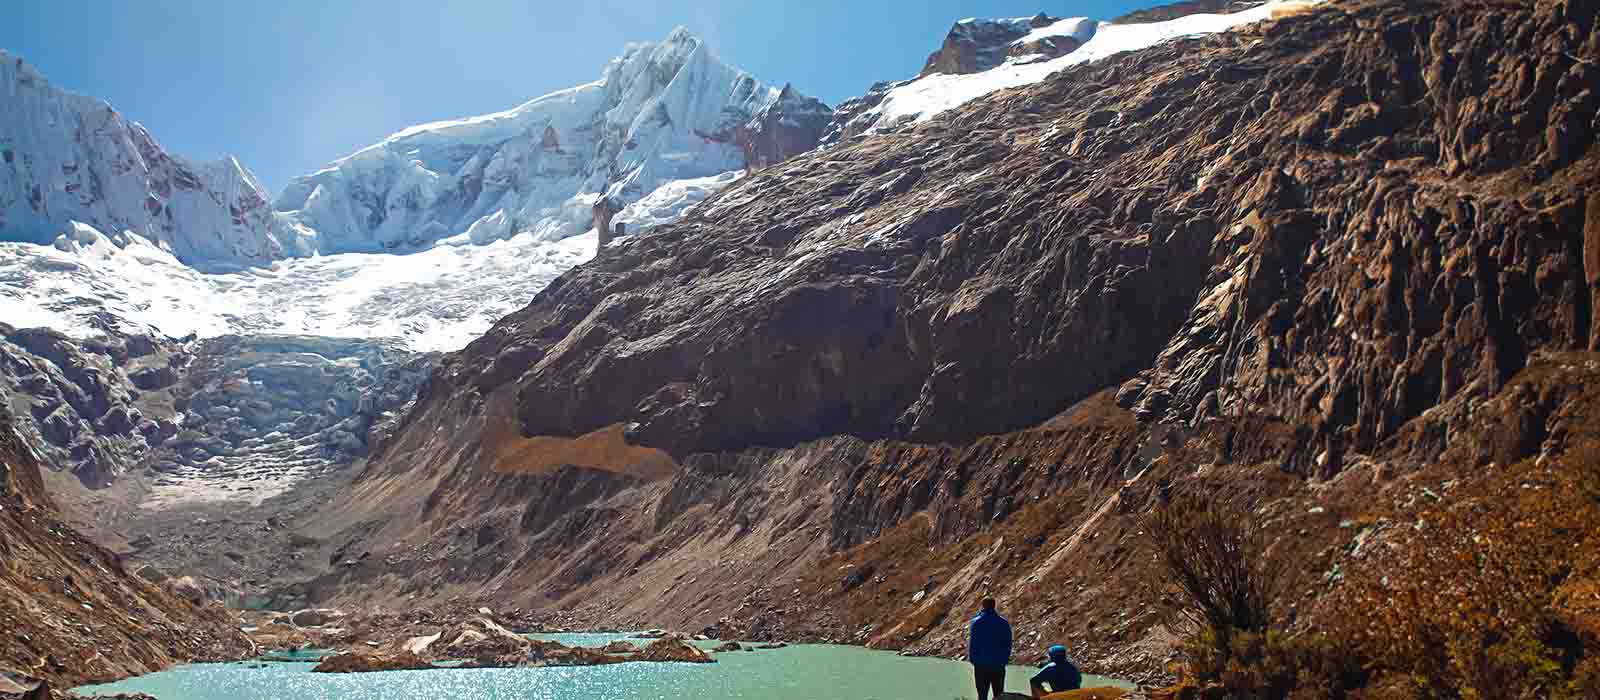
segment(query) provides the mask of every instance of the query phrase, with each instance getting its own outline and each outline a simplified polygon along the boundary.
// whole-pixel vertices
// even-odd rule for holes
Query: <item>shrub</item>
[[[1449,478],[1455,486],[1406,503],[1372,515],[1392,523],[1368,557],[1349,563],[1344,584],[1303,613],[1292,635],[1274,617],[1281,579],[1247,513],[1194,495],[1147,515],[1144,524],[1181,595],[1185,617],[1192,625],[1186,651],[1190,681],[1204,697],[1263,698],[1413,698],[1465,700],[1600,698],[1600,513],[1600,447],[1584,443],[1563,455],[1485,467],[1439,464],[1432,472]],[[1423,491],[1420,477],[1405,488]]]
[[[1281,588],[1282,575],[1267,557],[1263,533],[1250,525],[1249,513],[1203,495],[1183,494],[1145,516],[1143,527],[1157,548],[1158,555],[1181,595],[1180,613],[1193,639],[1187,654],[1196,673],[1218,675],[1236,650],[1236,634],[1261,635],[1272,626],[1272,605]]]
[[[1349,608],[1369,613],[1360,643],[1419,698],[1588,698],[1600,693],[1600,665],[1592,654],[1596,646],[1593,619],[1566,604],[1569,592],[1589,589],[1596,577],[1596,553],[1600,548],[1600,500],[1595,492],[1594,455],[1584,452],[1542,468],[1530,462],[1510,466],[1449,503],[1419,514],[1411,536],[1396,551],[1395,557],[1364,573],[1352,588]]]

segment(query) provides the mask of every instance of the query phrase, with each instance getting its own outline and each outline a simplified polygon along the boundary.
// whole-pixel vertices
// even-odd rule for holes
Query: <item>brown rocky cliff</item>
[[[0,499],[21,509],[54,509],[53,504],[44,489],[41,474],[36,465],[35,457],[29,447],[22,443],[11,427],[11,418],[7,408],[0,404],[0,450],[4,451],[4,458],[0,460]]]
[[[407,426],[328,520],[360,546],[385,554],[320,582],[326,596],[442,595],[477,590],[551,606],[592,606],[596,618],[756,625],[758,634],[797,633],[949,653],[971,594],[996,587],[1011,598],[1028,630],[1093,642],[1100,668],[1155,668],[1165,656],[1156,595],[1135,585],[1147,571],[1130,517],[1199,467],[1243,497],[1302,498],[1335,483],[1389,479],[1447,451],[1460,426],[1422,427],[1458,414],[1428,409],[1492,396],[1539,353],[1588,347],[1593,323],[1584,231],[1600,176],[1593,140],[1599,34],[1590,3],[1341,2],[1234,33],[1174,42],[1070,69],[1039,85],[998,93],[917,128],[804,155],[758,173],[623,249],[570,272],[435,372]],[[632,445],[662,449],[680,463],[671,479],[618,464],[548,470],[501,458],[529,436],[577,438],[621,425]],[[1330,515],[1305,522],[1304,567],[1319,576],[1340,530]]]
[[[1545,124],[1589,103],[1592,66],[1563,55],[1593,49],[1587,31],[1562,30],[1563,5],[1521,18],[1519,34],[1492,40],[1467,2],[1434,8],[1456,21],[1423,21],[1400,4],[1350,4],[1279,22],[1269,31],[1172,44],[1080,68],[1034,89],[1003,93],[913,133],[886,136],[800,158],[742,184],[676,226],[569,274],[447,364],[434,390],[515,384],[521,429],[527,435],[580,435],[618,422],[632,424],[633,440],[678,454],[795,442],[836,433],[929,440],[958,439],[1033,425],[1098,390],[1138,377],[1123,393],[1145,416],[1190,419],[1199,407],[1261,401],[1332,436],[1367,446],[1444,395],[1476,381],[1491,389],[1521,365],[1531,347],[1587,345],[1589,323],[1579,233],[1589,167],[1563,167]],[[1501,113],[1521,114],[1522,129],[1492,130]],[[1470,66],[1496,66],[1505,79],[1483,82]]]
[[[744,124],[735,128],[734,139],[744,154],[746,168],[754,172],[815,148],[833,117],[833,111],[822,102],[801,94],[787,83],[780,91],[775,101]]]

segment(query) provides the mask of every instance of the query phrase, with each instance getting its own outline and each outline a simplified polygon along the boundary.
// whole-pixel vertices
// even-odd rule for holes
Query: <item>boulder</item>
[[[526,655],[533,642],[499,625],[486,617],[477,617],[444,631],[436,644],[442,654],[451,658],[482,658],[488,656],[498,657],[510,654]]]
[[[126,338],[124,346],[127,358],[139,358],[154,354],[158,349],[158,342],[149,335],[133,335]]]
[[[669,636],[658,639],[647,646],[631,658],[636,661],[671,662],[704,663],[714,663],[715,659],[705,652],[694,646],[679,636]]]
[[[135,575],[140,578],[151,583],[160,584],[170,579],[170,578],[165,572],[153,565],[147,564],[140,567],[135,571]]]
[[[526,657],[530,665],[543,666],[580,666],[603,665],[635,660],[639,660],[632,656],[608,654],[599,649],[579,647],[569,647],[553,642],[532,642]]]
[[[142,368],[129,374],[129,378],[134,385],[141,390],[152,391],[163,389],[171,386],[177,382],[179,378],[175,369],[169,366],[164,366]]]
[[[434,668],[431,664],[414,653],[404,650],[388,654],[351,652],[336,655],[325,659],[311,670],[316,673],[359,673],[404,670],[421,670]]]
[[[109,409],[98,421],[99,432],[116,435],[127,434],[142,421],[142,414],[135,408],[121,405],[117,405]]]
[[[43,680],[15,672],[0,670],[0,700],[50,700],[52,696],[49,684]]]
[[[712,650],[715,652],[721,653],[742,651],[743,647],[737,642],[730,641],[719,645]]]
[[[172,595],[198,606],[206,603],[208,599],[206,588],[196,579],[191,575],[165,580],[165,587]]]
[[[428,635],[418,636],[410,638],[402,644],[402,650],[421,656],[426,653],[430,647],[442,637],[443,632]]]
[[[324,626],[341,615],[338,611],[329,609],[308,609],[295,612],[290,618],[291,623],[299,627],[320,627]]]

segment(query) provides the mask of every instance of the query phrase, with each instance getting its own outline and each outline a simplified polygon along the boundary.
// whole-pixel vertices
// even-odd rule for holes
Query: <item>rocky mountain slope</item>
[[[313,249],[305,238],[279,221],[262,186],[244,166],[230,156],[213,163],[196,163],[168,154],[143,126],[129,121],[103,101],[67,92],[49,84],[35,66],[0,50],[0,155],[0,240],[49,244],[74,220],[114,234],[129,230],[163,247],[185,263],[206,266],[257,265],[289,256],[309,254]]]
[[[576,236],[592,226],[592,209],[604,197],[618,210],[671,181],[706,177],[780,160],[814,146],[832,111],[786,86],[775,89],[720,61],[702,40],[680,27],[658,43],[633,45],[606,67],[599,81],[540,97],[506,112],[409,128],[312,174],[292,181],[273,206],[315,238],[324,253],[417,249],[448,238],[482,244],[526,231],[542,241]]]
[[[0,668],[47,680],[58,687],[152,671],[175,662],[211,658],[234,658],[248,652],[251,646],[220,607],[200,608],[128,573],[116,556],[92,543],[61,522],[50,498],[44,492],[37,459],[13,430],[9,413],[0,405],[0,563],[0,624],[6,631],[0,638]]]
[[[311,526],[334,537],[339,568],[301,587],[311,598],[390,601],[471,593],[552,608],[581,609],[593,621],[709,626],[743,635],[800,635],[956,654],[965,611],[983,591],[999,593],[1025,641],[1069,638],[1096,671],[1157,671],[1174,640],[1134,518],[1168,491],[1203,478],[1252,503],[1302,565],[1295,580],[1311,599],[1339,582],[1339,564],[1373,534],[1340,521],[1367,512],[1375,493],[1402,501],[1424,487],[1408,476],[1477,440],[1473,406],[1502,406],[1520,436],[1459,468],[1562,450],[1560,396],[1511,382],[1526,367],[1590,362],[1550,353],[1593,347],[1594,236],[1600,235],[1600,155],[1594,150],[1600,29],[1587,2],[1341,0],[1315,8],[1264,8],[1232,32],[1184,38],[1068,68],[1035,85],[993,93],[911,127],[804,155],[738,181],[676,224],[655,228],[571,271],[435,371],[401,430],[342,499]],[[1527,411],[1522,396],[1551,398]]]

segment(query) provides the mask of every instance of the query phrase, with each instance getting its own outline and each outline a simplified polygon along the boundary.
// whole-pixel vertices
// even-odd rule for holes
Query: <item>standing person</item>
[[[1047,694],[1081,689],[1082,675],[1077,666],[1068,658],[1066,646],[1054,645],[1048,649],[1049,662],[1035,675],[1030,680],[1030,688],[1034,699],[1044,698]]]
[[[1010,623],[997,612],[995,599],[987,596],[982,602],[982,609],[970,623],[968,659],[973,666],[979,700],[988,700],[991,688],[997,700],[1003,695],[1006,666],[1009,662],[1012,650],[1012,629]]]

